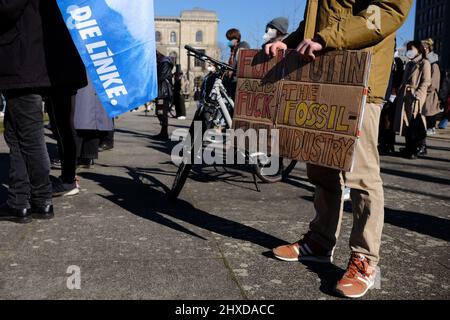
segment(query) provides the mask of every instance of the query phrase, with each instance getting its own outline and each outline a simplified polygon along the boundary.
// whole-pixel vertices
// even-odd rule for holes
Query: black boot
[[[418,152],[418,156],[426,156],[427,154],[427,147],[425,146],[423,146],[419,148]]]
[[[53,218],[54,218],[54,212],[53,205],[47,205],[43,206],[32,206],[31,211],[33,218],[41,220],[49,220]]]
[[[81,158],[78,161],[78,167],[86,169],[90,169],[95,166],[95,161],[93,159]]]
[[[30,209],[26,208],[20,209],[8,207],[10,206],[6,203],[0,206],[0,220],[7,221],[15,222],[17,223],[24,224],[32,222],[32,218]]]
[[[167,126],[162,126],[161,132],[157,135],[152,137],[154,140],[158,140],[165,141],[169,139],[168,128]]]

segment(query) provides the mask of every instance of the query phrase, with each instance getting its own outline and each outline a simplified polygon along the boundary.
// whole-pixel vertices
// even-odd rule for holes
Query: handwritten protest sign
[[[287,158],[345,171],[351,171],[353,163],[353,155],[357,142],[366,100],[371,54],[363,51],[334,51],[323,54],[314,61],[305,60],[295,51],[289,51],[275,58],[269,58],[257,50],[241,50],[239,58],[238,81],[233,129],[279,129],[280,156]]]

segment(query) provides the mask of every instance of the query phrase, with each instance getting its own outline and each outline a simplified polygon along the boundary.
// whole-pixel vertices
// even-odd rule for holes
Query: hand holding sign
[[[270,43],[266,45],[265,46],[265,54],[268,56],[276,57],[279,50],[287,50],[287,45],[281,41],[275,41],[277,42]]]
[[[319,43],[313,40],[309,39],[304,39],[297,48],[298,53],[303,56],[308,56],[313,60],[317,59],[314,53],[319,52],[323,50],[323,46]]]

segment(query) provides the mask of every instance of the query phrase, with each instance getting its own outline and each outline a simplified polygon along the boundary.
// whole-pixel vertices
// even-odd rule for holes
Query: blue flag
[[[57,0],[60,9],[77,48],[92,80],[99,97],[110,117],[114,117],[140,106],[156,98],[158,94],[153,0]]]

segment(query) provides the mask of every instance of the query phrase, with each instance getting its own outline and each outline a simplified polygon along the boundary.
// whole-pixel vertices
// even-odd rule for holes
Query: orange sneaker
[[[309,231],[303,238],[303,239],[293,244],[280,246],[272,250],[275,257],[280,260],[290,262],[294,262],[305,261],[323,263],[331,263],[333,260],[333,251],[326,250],[319,244],[315,241],[311,239],[311,234]]]
[[[360,298],[364,296],[369,290],[373,288],[375,284],[376,274],[376,268],[370,266],[369,261],[364,255],[353,253],[351,257],[348,265],[347,270],[342,279],[337,283],[336,288],[336,292],[344,297],[351,298]]]

